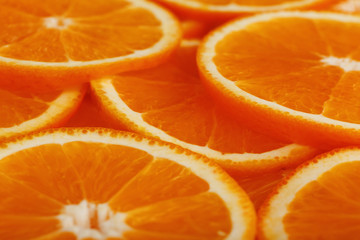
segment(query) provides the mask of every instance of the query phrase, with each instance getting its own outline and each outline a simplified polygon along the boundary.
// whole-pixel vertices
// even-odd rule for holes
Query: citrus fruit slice
[[[165,63],[152,69],[121,74],[92,81],[91,85],[95,98],[104,112],[113,123],[133,131],[159,138],[164,141],[170,142],[213,159],[232,174],[247,174],[268,171],[296,164],[314,155],[316,151],[314,148],[277,141],[258,133],[251,131],[239,124],[231,115],[224,111],[212,100],[203,87],[197,74],[196,53],[198,42],[194,41],[183,41],[181,46],[171,58]]]
[[[0,0],[0,15],[3,16],[0,21],[2,27],[0,31],[0,85],[14,84],[34,86],[35,85],[57,87],[88,81],[95,76],[130,70],[146,68],[157,64],[165,59],[178,44],[181,33],[179,23],[170,13],[154,4],[143,0],[95,0],[91,1],[81,0],[60,0],[55,2],[51,0],[24,0],[16,1]]]
[[[358,200],[360,195],[359,188],[360,152],[360,148],[345,148],[335,150],[329,153],[321,155],[299,167],[293,174],[280,184],[271,197],[261,208],[259,213],[260,221],[260,239],[274,239],[278,240],[285,239],[355,239],[360,235],[359,224],[359,218],[360,212],[358,204]]]
[[[313,145],[324,148],[358,143],[360,139],[360,125],[359,98],[360,54],[358,41],[356,36],[360,36],[360,17],[334,13],[306,12],[280,12],[260,15],[232,22],[212,32],[199,48],[198,62],[203,81],[207,87],[217,99],[227,106],[228,110],[234,112],[242,122],[253,128],[258,129],[277,138],[304,144]]]
[[[185,16],[190,18],[213,22],[220,21],[239,16],[244,16],[257,13],[279,11],[295,9],[323,8],[339,1],[340,0],[264,0],[260,1],[248,0],[184,0],[180,1],[174,0],[153,0],[169,8],[180,16]]]
[[[169,240],[190,239],[198,240],[237,239],[253,239],[255,232],[255,213],[253,207],[246,194],[225,172],[212,162],[177,146],[129,133],[105,129],[68,128],[41,132],[3,144],[0,153],[0,220],[0,239],[106,239],[140,240],[165,239]]]
[[[356,14],[360,13],[360,1],[358,0],[344,0],[339,3],[332,6],[331,5],[331,10],[340,12]]]
[[[66,122],[77,109],[81,102],[86,91],[87,87],[84,85],[82,86],[72,87],[62,91],[54,91],[50,93],[43,94],[33,93],[25,90],[19,91],[13,91],[5,89],[0,89],[0,110],[1,114],[0,121],[0,142],[7,138],[28,133],[37,130],[52,127],[60,126]]]

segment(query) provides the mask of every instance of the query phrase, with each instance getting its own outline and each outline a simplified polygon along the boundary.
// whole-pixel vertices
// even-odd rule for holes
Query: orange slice
[[[358,201],[360,197],[360,193],[359,189],[360,179],[358,173],[360,169],[360,149],[356,148],[346,148],[344,149],[338,149],[329,153],[322,155],[298,168],[290,177],[281,183],[272,196],[262,207],[259,213],[260,219],[260,239],[299,239],[303,240],[312,239],[357,239],[360,233],[359,224],[359,219],[360,211]]]
[[[106,129],[71,128],[40,132],[2,145],[0,153],[0,230],[0,239],[87,239],[166,240],[192,239],[196,240],[253,239],[255,232],[255,213],[253,207],[246,194],[224,171],[208,160],[176,146],[133,134]]]
[[[5,89],[0,89],[0,110],[1,114],[0,121],[0,142],[6,138],[31,132],[37,130],[52,127],[60,126],[66,122],[77,109],[81,102],[86,91],[86,86],[78,86],[76,87],[72,87],[65,90],[43,94],[33,93],[25,90],[19,91],[13,91]]]
[[[203,87],[198,76],[195,58],[198,42],[194,41],[183,41],[180,49],[164,64],[152,69],[122,74],[97,80],[91,82],[94,98],[111,121],[121,128],[125,127],[130,130],[158,138],[162,140],[176,144],[214,160],[232,174],[249,174],[268,171],[296,164],[314,155],[316,150],[309,147],[277,141],[243,127],[233,117],[223,110],[212,100]]]
[[[4,17],[0,19],[1,28],[0,33],[0,85],[3,86],[12,84],[33,86],[60,87],[81,82],[89,81],[91,77],[154,66],[163,61],[178,44],[181,33],[178,21],[168,12],[154,4],[143,0],[95,0],[91,1],[81,0],[60,0],[55,2],[51,0],[24,0],[16,1],[0,0],[0,15]]]
[[[304,144],[310,144],[324,148],[343,145],[356,144],[360,141],[360,122],[359,101],[360,53],[357,38],[360,34],[360,17],[334,13],[306,12],[282,12],[266,14],[232,22],[212,32],[199,49],[198,63],[204,81],[214,96],[225,104],[228,109],[238,115],[239,120],[251,127],[261,130],[275,137]]]
[[[153,0],[169,8],[180,16],[183,16],[203,21],[216,22],[239,16],[244,16],[257,13],[273,11],[280,11],[294,9],[318,9],[329,6],[340,1],[341,0],[263,0],[259,1],[249,0],[184,0],[180,1],[176,0]]]
[[[336,4],[330,8],[331,10],[340,12],[349,13],[357,14],[360,13],[360,1],[356,0],[344,0],[337,4]]]

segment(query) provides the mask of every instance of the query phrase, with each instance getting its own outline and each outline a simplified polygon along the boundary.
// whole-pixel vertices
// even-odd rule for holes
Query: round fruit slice
[[[0,0],[1,29],[0,34],[0,86],[11,85],[26,85],[38,87],[44,86],[59,87],[81,82],[89,81],[91,77],[154,66],[164,60],[179,43],[181,32],[179,23],[171,14],[152,3],[141,0],[94,0],[90,1],[82,0],[60,0],[55,2],[51,0],[24,0],[16,1]]]
[[[229,239],[227,240],[253,239],[255,232],[255,213],[253,207],[246,194],[224,171],[208,160],[176,146],[129,133],[105,129],[68,128],[41,132],[3,144],[0,150],[0,235],[1,239],[97,239],[148,240],[152,239],[175,240],[185,239],[204,240]]]
[[[210,34],[199,49],[198,62],[204,83],[208,86],[213,95],[225,104],[229,110],[237,114],[239,119],[252,128],[256,128],[276,137],[304,144],[311,144],[326,148],[333,146],[355,144],[360,141],[360,124],[359,97],[358,90],[360,86],[360,51],[357,39],[360,35],[360,17],[333,13],[299,12],[282,12],[260,15],[235,21],[216,30]]]
[[[249,174],[269,171],[297,164],[314,156],[316,150],[309,147],[277,141],[258,133],[252,131],[241,125],[229,114],[221,109],[206,92],[201,83],[197,73],[196,59],[197,41],[183,41],[182,45],[172,57],[164,64],[152,69],[127,73],[92,81],[91,84],[94,96],[103,110],[121,129],[124,125],[129,130],[156,137],[162,140],[176,144],[214,160],[233,174]]]
[[[293,239],[355,239],[360,235],[359,224],[359,219],[360,211],[358,202],[360,198],[359,184],[360,180],[358,172],[360,171],[360,148],[346,148],[344,149],[338,149],[326,154],[321,155],[300,167],[289,178],[282,182],[274,192],[273,196],[262,206],[259,213],[260,219],[260,239],[272,239],[276,240]]]
[[[84,86],[72,87],[63,91],[53,92],[44,94],[32,93],[28,91],[13,91],[4,89],[0,89],[0,110],[1,114],[0,121],[0,143],[6,138],[27,133],[41,129],[60,126],[70,118],[72,114],[76,111],[82,100],[88,86],[82,85]]]
[[[153,0],[171,9],[181,16],[185,16],[201,20],[214,21],[219,21],[229,18],[264,12],[275,11],[280,11],[293,9],[323,8],[341,0],[264,0],[260,1],[248,0],[186,0],[179,1],[177,0]]]

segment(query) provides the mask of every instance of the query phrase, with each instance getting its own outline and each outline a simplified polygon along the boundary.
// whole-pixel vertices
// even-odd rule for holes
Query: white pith
[[[40,129],[50,124],[55,120],[58,120],[59,116],[60,116],[66,111],[72,109],[80,103],[84,90],[83,86],[76,86],[78,87],[73,87],[63,91],[56,99],[51,102],[47,103],[49,107],[39,116],[23,122],[18,125],[13,126],[9,127],[0,128],[0,138],[6,137],[10,137],[16,135],[20,133],[27,133],[35,130]]]
[[[16,59],[0,56],[0,62],[3,62],[16,65],[21,64],[22,66],[43,67],[74,67],[95,66],[101,64],[107,64],[121,61],[130,60],[140,59],[155,53],[160,52],[168,47],[169,43],[173,42],[176,38],[178,34],[179,27],[175,19],[166,11],[154,4],[150,2],[142,0],[128,0],[131,4],[132,8],[143,8],[151,11],[159,21],[162,24],[158,27],[163,30],[163,36],[159,41],[149,48],[142,50],[137,50],[132,53],[128,55],[117,57],[98,60],[86,61],[75,61],[70,59],[68,62],[43,62],[26,60],[22,60]],[[49,18],[48,25],[53,26],[55,25],[56,20]]]
[[[360,62],[352,59],[350,58],[338,58],[333,56],[329,56],[322,59],[321,62],[322,62],[328,65],[337,66],[343,69],[345,73],[346,72],[355,71],[360,71]]]
[[[360,150],[346,150],[327,157],[316,163],[312,163],[299,171],[287,181],[286,185],[283,185],[271,199],[269,204],[266,208],[266,212],[261,223],[262,225],[262,231],[265,235],[267,239],[271,239],[284,240],[289,238],[285,230],[282,220],[287,213],[287,208],[294,199],[297,192],[299,191],[309,183],[318,179],[321,175],[330,170],[339,164],[346,162],[360,161]]]
[[[102,204],[94,204],[84,200],[78,204],[66,205],[63,210],[62,214],[58,215],[57,218],[60,221],[61,227],[60,231],[67,232],[71,232],[75,234],[79,239],[90,238],[94,238],[98,240],[105,240],[110,237],[122,237],[124,232],[131,230],[133,229],[125,223],[126,214],[120,212],[114,213],[106,203]],[[91,226],[91,218],[95,218],[97,224],[96,228]]]
[[[293,151],[311,152],[314,150],[310,147],[304,146],[297,144],[290,144],[283,147],[262,153],[224,153],[212,149],[207,146],[200,146],[182,141],[168,134],[164,131],[147,123],[142,117],[142,113],[136,112],[129,108],[127,104],[122,100],[111,82],[111,79],[104,79],[100,80],[94,81],[91,84],[93,89],[99,95],[103,94],[106,99],[100,103],[106,108],[111,109],[111,112],[119,116],[125,114],[127,119],[136,125],[141,130],[142,128],[146,132],[151,133],[151,135],[159,137],[161,140],[173,143],[216,160],[223,161],[231,159],[232,161],[241,163],[243,162],[260,161],[263,163],[270,162],[274,162],[274,159],[284,159],[290,157]]]
[[[103,144],[120,145],[142,150],[157,158],[170,160],[190,169],[194,174],[203,179],[209,184],[209,188],[208,192],[212,192],[220,196],[229,211],[230,216],[233,226],[231,231],[225,240],[249,239],[243,237],[249,235],[249,229],[253,228],[255,213],[251,207],[251,203],[244,192],[234,192],[233,187],[229,182],[223,180],[224,176],[219,170],[199,160],[193,155],[179,153],[168,146],[163,146],[158,143],[154,143],[152,140],[144,139],[140,141],[133,137],[125,135],[113,135],[111,131],[104,130],[100,133],[93,131],[84,133],[81,129],[79,130],[74,129],[71,135],[61,130],[16,142],[7,144],[2,148],[0,148],[0,160],[19,151],[43,145],[52,144],[57,144],[61,145],[72,142],[103,143]]]
[[[329,125],[337,126],[342,129],[360,130],[360,125],[358,124],[331,119],[320,114],[305,113],[288,108],[279,104],[262,99],[246,92],[237,87],[234,82],[231,81],[226,78],[218,71],[216,66],[212,59],[216,56],[215,48],[216,44],[220,41],[227,35],[235,31],[239,31],[246,28],[253,23],[264,22],[279,18],[292,18],[296,17],[300,18],[334,20],[347,23],[349,21],[360,25],[360,18],[355,16],[333,13],[307,12],[280,12],[278,13],[271,13],[263,14],[240,20],[237,21],[223,27],[207,38],[202,47],[203,51],[198,57],[198,62],[203,63],[204,69],[207,73],[211,75],[215,82],[220,84],[223,87],[236,96],[241,96],[247,101],[262,107],[272,109],[283,114],[293,116],[298,119],[302,119],[309,122],[317,122]],[[352,69],[354,65],[358,68],[358,62],[355,64],[351,61],[349,66],[346,61],[337,61],[339,65],[337,66],[347,69]],[[332,59],[330,62],[335,63]]]
[[[342,2],[338,4],[333,8],[336,10],[337,10],[345,12],[351,13],[355,12],[360,11],[360,2],[357,0],[349,0]]]
[[[46,28],[62,30],[62,29],[66,29],[70,24],[71,26],[72,21],[70,18],[54,17],[46,17],[48,18],[44,18],[44,24]]]
[[[286,2],[279,4],[268,6],[256,6],[242,5],[231,2],[230,4],[225,5],[213,4],[215,5],[203,3],[195,1],[183,0],[180,5],[178,0],[163,0],[163,1],[172,3],[181,6],[185,6],[189,8],[198,9],[216,12],[226,12],[235,13],[240,12],[238,13],[247,12],[256,12],[277,11],[291,9],[301,8],[313,5],[313,4],[323,2],[323,0],[305,0],[294,2]]]

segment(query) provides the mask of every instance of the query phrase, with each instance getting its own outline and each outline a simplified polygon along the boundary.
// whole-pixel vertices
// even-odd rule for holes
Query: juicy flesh
[[[0,32],[0,56],[16,59],[49,62],[86,61],[103,59],[124,56],[152,46],[160,39],[162,34],[159,21],[148,11],[142,8],[134,6],[124,0],[112,0],[108,1],[96,0],[90,2],[85,0],[60,0],[55,3],[51,0],[22,0],[18,1],[0,0],[1,27]]]
[[[333,168],[319,177],[316,181],[312,181],[306,185],[296,194],[295,198],[288,207],[288,212],[283,221],[287,233],[290,239],[357,239],[360,233],[360,204],[359,206],[360,194],[359,186],[360,178],[359,176],[360,162],[358,161],[341,164]]]
[[[57,98],[62,92],[53,92],[41,95],[29,93],[28,91],[12,91],[4,88],[0,90],[0,112],[5,114],[1,114],[0,121],[0,128],[5,128],[12,127],[16,125],[20,124],[28,120],[33,119],[39,116],[45,112],[48,109],[51,102]]]
[[[329,20],[295,18],[277,19],[249,25],[246,29],[232,33],[219,42],[216,47],[217,54],[214,61],[221,74],[235,83],[238,88],[258,97],[301,112],[321,115],[332,119],[355,123],[360,123],[359,99],[360,77],[360,48],[357,40],[360,36],[360,23],[348,23]]]
[[[112,83],[121,98],[134,112],[141,113],[143,120],[149,124],[184,142],[200,146],[206,146],[212,149],[225,153],[242,153],[246,152],[255,153],[260,153],[282,147],[284,144],[271,139],[263,135],[249,130],[238,123],[230,116],[219,107],[215,105],[201,84],[198,75],[195,61],[196,47],[181,47],[172,57],[167,63],[153,69],[122,74],[115,77]]]
[[[26,239],[44,236],[59,236],[66,233],[69,239],[87,239],[91,236],[100,239],[224,239],[231,229],[231,223],[228,211],[218,195],[210,192],[208,183],[195,175],[191,170],[169,160],[156,158],[144,151],[124,146],[96,143],[72,142],[61,145],[57,144],[49,144],[23,150],[5,158],[0,163],[0,232],[0,239]],[[13,231],[19,227],[22,231]]]

